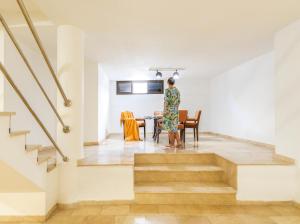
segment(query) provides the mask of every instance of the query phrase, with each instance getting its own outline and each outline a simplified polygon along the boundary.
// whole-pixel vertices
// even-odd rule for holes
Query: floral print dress
[[[179,90],[175,87],[172,87],[165,90],[164,106],[163,125],[164,130],[168,131],[169,132],[177,132],[178,124],[179,120],[178,109],[180,102],[180,94]]]

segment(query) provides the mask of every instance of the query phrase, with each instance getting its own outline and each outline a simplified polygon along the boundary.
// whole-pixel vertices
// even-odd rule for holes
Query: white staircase
[[[57,202],[58,174],[56,167],[56,150],[52,147],[43,147],[39,145],[26,145],[26,137],[31,131],[14,131],[11,126],[11,120],[15,113],[13,112],[0,112],[0,140],[1,144],[0,153],[0,172],[2,178],[0,184],[0,215],[9,216],[31,216],[31,215],[44,217],[47,213]]]

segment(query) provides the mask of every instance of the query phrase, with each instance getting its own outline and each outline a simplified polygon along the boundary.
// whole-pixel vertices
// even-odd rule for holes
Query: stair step
[[[29,152],[31,151],[38,150],[43,146],[40,145],[25,145],[25,150]]]
[[[40,147],[39,149],[39,153],[48,153],[55,152],[55,150],[56,152],[55,147],[51,146],[43,146],[45,147]]]
[[[218,166],[198,165],[169,164],[170,165],[151,165],[135,166],[135,170],[134,175],[136,183],[141,182],[177,182],[175,181],[184,182],[222,182],[224,177],[224,170]]]
[[[47,172],[50,172],[56,168],[56,163],[52,164],[49,164],[47,167]]]
[[[152,154],[146,153],[136,153],[134,156],[135,165],[146,164],[193,164],[210,165],[215,164],[215,155],[212,153],[150,153]]]
[[[30,133],[30,131],[28,130],[22,130],[18,131],[12,131],[10,132],[10,136],[13,137],[22,135],[26,135]]]
[[[140,204],[182,204],[187,205],[187,204],[210,205],[228,205],[236,203],[236,190],[221,182],[217,183],[198,183],[194,182],[192,183],[178,182],[156,183],[144,183],[146,182],[136,184],[135,189],[135,203]]]
[[[154,165],[141,165],[135,166],[134,170],[137,171],[161,171],[163,172],[174,171],[178,172],[183,171],[181,172],[190,171],[196,172],[199,171],[222,171],[224,170],[220,167],[211,165],[190,165],[184,164],[186,165],[180,164],[167,164],[169,165],[161,164],[156,164]]]
[[[159,182],[153,183],[145,182],[141,182],[136,184],[135,185],[135,192],[138,193],[187,193],[185,194],[192,193],[205,193],[210,194],[208,193],[221,194],[223,193],[228,194],[235,194],[236,190],[225,183],[219,182],[211,182],[213,183],[207,182],[200,183],[198,182],[167,182],[163,183]]]
[[[39,165],[49,160],[51,157],[47,156],[43,157],[38,156],[37,161],[37,162]]]
[[[55,147],[51,146],[43,146],[45,147],[41,147],[38,151],[38,156],[37,161],[38,159],[38,164],[40,164],[46,161],[50,160],[54,160],[55,162],[54,164],[56,164],[56,150]]]
[[[0,112],[0,116],[9,116],[16,115],[16,113],[14,112]]]

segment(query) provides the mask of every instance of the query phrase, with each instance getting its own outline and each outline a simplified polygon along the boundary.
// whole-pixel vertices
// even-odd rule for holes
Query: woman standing
[[[181,147],[181,142],[180,137],[178,133],[178,126],[179,118],[178,109],[180,102],[180,93],[178,89],[174,86],[176,80],[172,77],[168,79],[167,84],[168,82],[168,87],[165,91],[164,105],[163,124],[163,126],[164,130],[168,131],[169,141],[169,145],[166,146],[169,147],[175,147],[175,139],[177,142],[177,147]]]

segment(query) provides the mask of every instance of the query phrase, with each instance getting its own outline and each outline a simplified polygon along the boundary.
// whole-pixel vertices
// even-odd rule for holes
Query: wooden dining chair
[[[135,118],[133,113],[131,112],[130,111],[131,116],[130,119],[135,119],[137,122],[138,128],[143,128],[144,130],[144,141],[146,138],[146,122],[144,118]],[[125,129],[124,131],[125,126],[124,125],[124,121],[120,121],[122,122],[123,130],[123,137],[125,140]]]
[[[188,110],[179,110],[179,120],[178,129],[180,132],[180,136],[181,140],[185,143],[185,126],[188,116]]]
[[[187,119],[185,124],[185,128],[191,128],[193,129],[194,137],[194,142],[196,138],[197,140],[199,140],[199,125],[202,111],[201,110],[197,110],[199,111],[196,111],[195,116],[194,118],[189,118]]]
[[[185,143],[185,123],[187,119],[188,115],[188,111],[186,110],[179,110],[179,118],[178,129],[180,132],[180,136],[181,140]],[[156,140],[158,144],[159,142],[159,137],[162,130],[163,120],[161,119],[157,121],[156,136]]]
[[[156,111],[154,112],[153,121],[154,121],[153,124],[153,136],[152,136],[154,140],[156,140],[157,134],[157,128],[159,128],[158,124],[159,120],[163,117],[163,112],[161,111]]]

